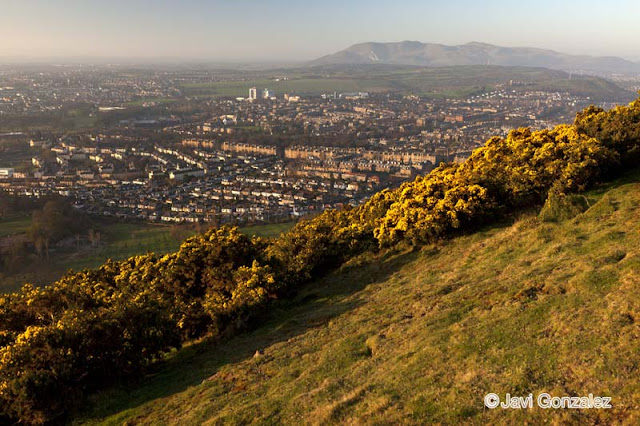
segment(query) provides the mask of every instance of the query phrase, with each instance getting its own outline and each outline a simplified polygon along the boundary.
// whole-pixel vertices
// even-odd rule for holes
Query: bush
[[[588,200],[583,195],[575,194],[566,194],[554,188],[550,192],[548,197],[544,205],[539,214],[539,218],[545,222],[556,222],[571,219],[586,211],[589,207]]]
[[[574,125],[578,131],[598,140],[606,146],[618,152],[621,156],[624,163],[630,165],[636,164],[640,157],[640,98],[626,106],[619,106],[609,111],[593,106],[587,108],[577,114]]]
[[[374,235],[382,246],[392,245],[405,238],[415,243],[430,242],[451,234],[455,231],[472,229],[514,209],[536,205],[542,202],[551,188],[556,187],[559,191],[574,192],[583,191],[618,162],[618,154],[600,143],[569,126],[559,126],[552,130],[533,132],[529,129],[514,130],[504,139],[496,137],[490,139],[485,146],[474,151],[471,157],[462,165],[443,165],[425,177],[419,177],[413,182],[402,185],[390,198],[394,200],[377,224]]]
[[[118,381],[140,375],[144,367],[156,361],[164,351],[180,344],[176,326],[168,317],[165,307],[146,298],[138,297],[132,301],[124,293],[112,307],[89,311],[66,311],[56,323],[45,326],[29,326],[10,344],[0,349],[0,413],[30,424],[42,424],[62,417],[81,404],[85,390],[97,389]]]

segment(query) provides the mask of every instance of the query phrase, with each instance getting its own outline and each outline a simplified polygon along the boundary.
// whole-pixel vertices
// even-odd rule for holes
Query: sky
[[[0,0],[0,57],[56,58],[71,57],[96,57],[150,59],[165,58],[186,59],[209,62],[295,62],[308,60],[341,50],[355,43],[371,41],[392,42],[407,40],[455,45],[475,41],[505,46],[520,46],[546,48],[566,53],[617,56],[640,61],[640,26],[636,23],[640,12],[640,3],[636,0],[536,0],[421,0],[224,0]]]

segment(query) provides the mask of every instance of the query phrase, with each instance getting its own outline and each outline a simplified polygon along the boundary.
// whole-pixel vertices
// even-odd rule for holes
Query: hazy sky
[[[147,58],[158,57],[193,58],[209,61],[291,61],[312,59],[364,41],[394,41],[411,40],[449,44],[460,44],[477,41],[506,46],[524,46],[548,48],[568,53],[620,56],[640,60],[640,26],[637,21],[640,14],[640,2],[636,0],[536,0],[420,0],[224,0],[0,0],[0,56],[60,57],[65,56],[95,56]]]

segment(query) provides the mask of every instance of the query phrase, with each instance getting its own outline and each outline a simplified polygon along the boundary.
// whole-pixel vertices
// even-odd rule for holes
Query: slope
[[[206,342],[194,344],[173,355],[162,368],[135,387],[101,393],[77,423],[179,424],[273,422],[295,423],[396,422],[424,423],[429,421],[451,423],[540,422],[546,420],[609,423],[615,419],[631,423],[637,422],[640,387],[637,377],[639,358],[640,262],[640,175],[637,171],[620,180],[585,194],[590,208],[572,219],[556,222],[543,222],[534,211],[509,223],[416,251],[397,251],[357,258],[335,273],[307,287],[294,301],[280,306],[254,331],[217,345]],[[613,397],[613,410],[488,410],[483,407],[483,396],[490,392],[522,396],[544,392],[557,396],[590,394]]]

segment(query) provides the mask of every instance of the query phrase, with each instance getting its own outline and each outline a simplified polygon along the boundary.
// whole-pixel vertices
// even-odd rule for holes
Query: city
[[[28,197],[58,195],[70,198],[78,210],[93,215],[154,222],[181,223],[243,224],[284,222],[318,213],[326,209],[361,204],[372,194],[429,172],[440,163],[463,162],[475,147],[481,146],[490,136],[504,136],[511,129],[521,127],[543,129],[570,120],[576,112],[594,102],[589,96],[527,88],[530,83],[511,80],[495,85],[492,90],[456,99],[431,99],[408,93],[333,92],[310,94],[274,92],[268,88],[246,87],[247,97],[183,98],[180,81],[215,81],[221,78],[201,72],[139,72],[134,80],[121,77],[122,72],[80,67],[46,72],[4,72],[0,87],[0,116],[12,122],[30,118],[43,129],[34,132],[10,132],[0,136],[7,143],[6,154],[0,161],[0,188],[9,194]],[[598,103],[607,108],[616,100]],[[53,120],[61,114],[62,122]]]

